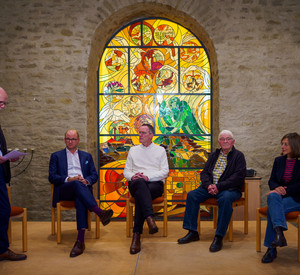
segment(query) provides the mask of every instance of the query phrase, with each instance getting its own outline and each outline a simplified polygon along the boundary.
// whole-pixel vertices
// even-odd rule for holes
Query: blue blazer
[[[52,154],[50,158],[49,169],[49,180],[51,184],[54,184],[53,203],[53,207],[56,207],[56,203],[59,202],[59,196],[60,188],[65,182],[65,180],[68,176],[68,169],[66,149],[63,149]],[[82,175],[90,184],[90,188],[92,191],[92,185],[98,181],[98,175],[95,168],[92,156],[88,153],[80,150],[78,150],[79,159],[81,165]]]
[[[296,160],[294,168],[292,174],[292,178],[290,183],[285,183],[283,180],[283,176],[285,168],[286,162],[286,156],[282,156],[275,158],[275,160],[273,166],[271,175],[269,180],[269,184],[270,190],[274,190],[277,187],[281,186],[285,186],[287,187],[286,192],[288,193],[284,196],[291,196],[295,201],[300,202],[300,160],[298,157]]]

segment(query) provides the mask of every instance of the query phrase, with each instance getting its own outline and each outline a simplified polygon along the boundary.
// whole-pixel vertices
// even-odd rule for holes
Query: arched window
[[[126,217],[125,199],[128,195],[127,181],[122,174],[128,152],[132,146],[139,144],[138,133],[139,126],[146,122],[152,124],[155,130],[153,142],[166,148],[168,156],[170,171],[169,176],[166,181],[168,191],[169,215],[180,215],[184,210],[184,202],[189,191],[198,187],[200,180],[200,173],[212,148],[212,121],[211,117],[212,91],[212,82],[209,57],[204,45],[193,33],[184,27],[167,19],[157,18],[148,18],[133,22],[117,31],[107,43],[101,58],[98,71],[99,111],[99,175],[101,208],[110,207],[115,213],[114,217]]]

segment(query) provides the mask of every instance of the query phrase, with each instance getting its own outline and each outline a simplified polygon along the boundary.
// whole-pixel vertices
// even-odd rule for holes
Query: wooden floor
[[[23,274],[43,275],[78,274],[83,275],[94,274],[108,275],[121,274],[168,274],[172,275],[181,274],[223,274],[300,274],[300,264],[297,260],[297,229],[289,223],[289,230],[285,233],[289,246],[278,249],[278,257],[272,264],[262,264],[261,259],[266,249],[262,246],[263,252],[258,253],[255,249],[255,221],[250,221],[249,226],[249,234],[244,236],[242,222],[234,222],[234,239],[232,243],[225,239],[223,249],[216,253],[210,253],[208,250],[214,235],[214,231],[212,227],[212,222],[208,221],[202,223],[202,234],[199,241],[183,245],[177,245],[177,239],[185,235],[186,231],[182,229],[182,222],[169,221],[169,237],[162,237],[162,229],[155,235],[148,235],[146,228],[142,241],[142,251],[137,255],[129,255],[130,238],[125,237],[125,222],[118,222],[114,221],[105,227],[101,227],[101,239],[94,239],[94,229],[86,234],[86,249],[83,255],[70,259],[69,254],[77,236],[74,222],[62,222],[62,244],[56,244],[56,236],[50,235],[50,222],[28,222],[28,257],[26,261],[18,262],[0,261],[0,274],[6,275]],[[13,222],[13,241],[10,247],[14,252],[21,252],[21,222]],[[264,220],[262,232],[264,232],[266,223]],[[162,226],[160,221],[157,226]]]

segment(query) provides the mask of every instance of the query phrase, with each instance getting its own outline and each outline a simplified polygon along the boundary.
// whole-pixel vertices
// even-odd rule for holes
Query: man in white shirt
[[[143,124],[139,130],[139,140],[141,144],[130,149],[127,159],[125,168],[123,173],[125,177],[129,182],[129,190],[131,194],[135,199],[135,214],[132,243],[130,249],[130,254],[136,254],[141,250],[140,237],[143,231],[143,224],[146,219],[149,229],[149,233],[152,234],[158,232],[153,215],[152,200],[162,195],[164,190],[163,186],[164,182],[163,181],[167,176],[169,172],[169,169],[167,157],[164,147],[159,146],[152,143],[154,132],[153,126],[148,124]]]
[[[113,213],[112,209],[106,210],[101,210],[98,206],[96,201],[92,193],[92,185],[97,182],[98,177],[91,154],[77,149],[77,147],[80,141],[79,135],[77,131],[72,129],[67,131],[65,134],[65,140],[66,148],[51,155],[49,167],[49,181],[54,184],[53,203],[53,207],[56,207],[56,203],[63,200],[75,201],[77,227],[78,233],[77,240],[70,254],[70,257],[75,257],[83,253],[85,247],[84,238],[85,230],[88,226],[87,221],[87,214],[88,210],[96,213],[100,218],[101,222],[105,225],[109,223]]]

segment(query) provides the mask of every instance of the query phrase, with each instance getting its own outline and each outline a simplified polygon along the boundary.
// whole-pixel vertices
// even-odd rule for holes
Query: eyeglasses
[[[65,138],[65,140],[69,142],[71,141],[74,142],[72,141],[77,141],[78,139],[73,138],[69,139],[71,138]]]
[[[232,140],[234,138],[221,138],[218,140],[222,142],[227,141],[228,142]]]

